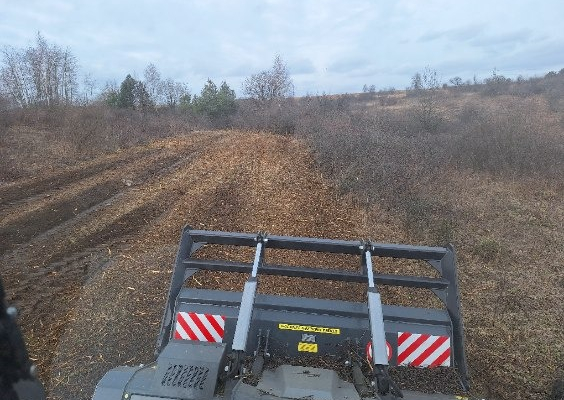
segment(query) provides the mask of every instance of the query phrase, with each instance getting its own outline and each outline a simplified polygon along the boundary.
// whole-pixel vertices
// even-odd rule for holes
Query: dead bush
[[[35,169],[41,169],[44,164],[68,164],[80,159],[102,153],[132,146],[155,138],[190,132],[199,121],[191,114],[178,112],[174,110],[164,110],[145,113],[133,110],[115,109],[99,104],[79,107],[8,109],[0,112],[0,155],[2,159],[2,179],[11,180],[32,174]],[[23,162],[30,159],[34,162]],[[36,157],[43,152],[41,158]]]
[[[543,119],[542,113],[530,105],[506,104],[505,107],[494,110],[483,108],[472,107],[462,110],[458,122],[454,122],[451,127],[453,134],[450,145],[446,149],[451,149],[452,158],[457,166],[497,174],[512,175],[540,175],[550,178],[560,178],[564,170],[564,144],[553,126]]]
[[[239,101],[238,108],[236,113],[231,120],[231,126],[242,130],[261,131],[267,131],[279,134],[294,134],[296,130],[296,121],[298,117],[298,108],[294,99],[279,98],[281,99],[265,100],[259,101],[250,99]]]
[[[544,94],[550,109],[554,112],[564,113],[564,68],[559,73],[555,73],[549,74],[544,78],[543,83],[545,89]]]

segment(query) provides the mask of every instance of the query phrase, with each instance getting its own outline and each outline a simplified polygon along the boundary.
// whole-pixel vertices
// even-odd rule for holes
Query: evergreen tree
[[[128,108],[132,109],[135,108],[135,96],[137,81],[128,74],[123,82],[121,83],[117,101],[117,106],[121,108]]]
[[[194,96],[192,104],[195,112],[208,115],[212,119],[220,119],[225,117],[234,112],[236,107],[235,100],[235,92],[228,86],[226,82],[223,82],[219,90],[214,82],[209,79],[208,80],[201,92],[200,96]]]
[[[154,102],[151,97],[151,96],[147,90],[144,83],[140,81],[136,81],[134,93],[135,106],[139,109],[145,111],[154,108]]]
[[[230,114],[235,112],[236,106],[235,100],[236,98],[235,92],[228,85],[224,80],[220,87],[218,94],[219,104],[219,108],[223,114]]]

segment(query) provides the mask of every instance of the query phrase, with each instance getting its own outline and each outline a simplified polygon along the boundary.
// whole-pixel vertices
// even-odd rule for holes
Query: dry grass
[[[196,122],[192,117],[168,111],[145,114],[129,110],[113,109],[104,106],[93,105],[86,107],[73,107],[48,109],[0,110],[0,181],[11,181],[18,178],[31,177],[48,169],[58,169],[106,153],[128,148],[159,138],[187,133],[194,129]]]
[[[505,179],[493,179],[486,174],[464,174],[448,172],[444,187],[437,187],[428,195],[448,201],[458,218],[456,233],[453,240],[458,248],[463,307],[468,347],[468,357],[476,392],[489,398],[546,398],[553,382],[562,378],[562,368],[564,361],[564,333],[561,328],[564,324],[564,212],[563,193],[544,183],[528,179],[516,181]]]
[[[478,93],[445,93],[436,110],[442,124],[433,132],[424,129],[413,109],[417,100],[398,93],[389,96],[393,101],[344,97],[294,99],[260,109],[241,108],[231,124],[253,130],[269,130],[294,137],[236,133],[221,141],[224,150],[215,149],[194,167],[203,186],[181,188],[189,194],[178,199],[152,234],[162,237],[167,254],[172,252],[180,225],[190,219],[206,228],[246,230],[266,229],[274,233],[350,238],[367,236],[380,241],[432,244],[454,243],[458,249],[463,310],[474,395],[495,399],[549,398],[553,383],[564,380],[564,247],[564,137],[559,103],[538,95],[517,96],[482,96]],[[64,167],[63,153],[92,154],[118,148],[154,137],[192,128],[191,121],[160,116],[147,120],[141,115],[101,114],[93,108],[60,121],[48,116],[16,116],[2,132],[2,161],[13,163],[13,169],[2,168],[5,180],[31,175],[42,169]],[[108,270],[107,277],[135,267],[121,258]],[[164,271],[167,264],[158,248],[146,258]],[[92,138],[103,138],[105,131],[108,135],[96,152],[88,153]],[[127,343],[119,342],[119,361],[125,362]],[[215,178],[209,174],[219,159],[226,160]],[[200,281],[213,287],[219,281],[208,275]],[[159,293],[146,300],[135,300],[145,308],[148,300],[159,300]],[[279,290],[290,293],[295,283],[290,282]],[[91,348],[103,354],[102,342]],[[93,290],[83,300],[97,297]],[[153,319],[149,330],[156,329]]]
[[[373,235],[381,234],[382,221],[402,222],[404,234],[399,240],[441,245],[448,241],[455,243],[459,251],[462,300],[468,343],[468,356],[476,395],[502,399],[548,398],[564,377],[564,255],[564,135],[562,110],[554,107],[558,102],[534,93],[518,96],[506,94],[498,95],[442,91],[442,97],[434,110],[441,122],[432,133],[422,125],[416,112],[417,98],[397,97],[392,107],[350,96],[310,98],[275,105],[276,121],[293,115],[293,133],[309,140],[321,170],[335,182],[342,194],[347,194],[377,222],[367,230]],[[269,128],[270,110],[258,117],[259,126]],[[398,240],[397,236],[384,236],[382,240]]]

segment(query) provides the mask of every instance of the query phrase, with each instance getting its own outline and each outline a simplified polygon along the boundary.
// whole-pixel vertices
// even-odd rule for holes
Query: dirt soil
[[[267,231],[274,234],[349,239],[369,238],[389,242],[407,242],[408,236],[400,223],[382,210],[374,209],[367,213],[348,198],[343,198],[319,172],[307,147],[295,138],[228,131],[194,133],[187,136],[163,140],[89,161],[73,167],[0,186],[0,267],[10,301],[20,308],[20,319],[30,352],[47,387],[50,399],[89,399],[96,383],[107,370],[118,365],[151,362],[180,232],[185,223],[196,228],[250,232]],[[363,300],[365,288],[361,285],[274,278],[261,280],[263,292]],[[457,385],[449,375],[438,371],[397,377],[412,389],[457,393]],[[313,256],[272,252],[272,259],[303,265],[330,265],[343,268],[357,268],[357,262],[345,257]],[[241,290],[245,277],[238,274],[198,273],[189,284],[200,287]],[[489,358],[470,364],[485,370],[492,369],[488,362],[518,362],[512,356],[489,354],[491,344],[481,349],[479,339],[490,333],[489,326],[471,334],[469,359],[475,353]],[[467,308],[482,306],[479,288],[471,288],[472,276],[479,270],[469,269],[463,276],[463,305],[472,320],[480,320],[479,313]],[[401,303],[406,299],[429,298],[418,293],[406,295],[389,291],[384,293],[386,303]],[[505,383],[500,374],[485,374],[478,372],[478,388],[488,388],[488,379],[494,377],[500,384]],[[398,265],[386,260],[379,268],[384,272],[398,272]],[[249,253],[226,251],[223,256],[249,260]],[[404,265],[412,273],[420,271],[421,265]]]

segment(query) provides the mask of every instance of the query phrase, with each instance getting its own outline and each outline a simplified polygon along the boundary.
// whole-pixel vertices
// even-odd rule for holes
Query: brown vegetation
[[[344,238],[369,237],[380,241],[434,244],[454,243],[458,251],[464,320],[474,395],[496,399],[546,398],[557,391],[564,369],[564,247],[564,143],[562,102],[552,88],[539,94],[522,88],[522,94],[441,89],[430,111],[438,123],[430,128],[418,115],[419,98],[402,92],[250,102],[240,101],[237,113],[222,123],[242,130],[185,134],[212,123],[172,112],[146,113],[95,107],[13,111],[0,108],[0,149],[2,156],[0,195],[1,230],[4,254],[0,266],[12,299],[22,308],[23,326],[32,352],[48,384],[52,398],[86,398],[105,369],[118,364],[150,361],[179,230],[184,223],[205,228]],[[210,274],[197,277],[199,285],[237,288],[242,281],[237,277],[221,280]],[[267,282],[269,290],[290,294],[296,282]],[[363,288],[351,286],[340,292],[359,297]],[[402,294],[389,293],[386,302],[406,302]],[[130,340],[133,325],[138,340]]]

